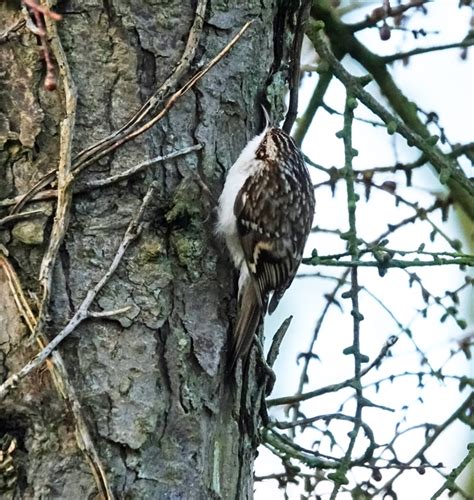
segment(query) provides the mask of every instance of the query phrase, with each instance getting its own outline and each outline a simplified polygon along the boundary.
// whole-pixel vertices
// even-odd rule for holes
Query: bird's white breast
[[[263,138],[268,129],[265,129],[261,134],[253,138],[245,147],[236,161],[232,166],[227,175],[223,191],[219,199],[218,218],[216,230],[225,237],[229,251],[236,267],[240,268],[244,258],[244,254],[239,241],[237,233],[236,218],[234,214],[234,206],[236,198],[240,190],[249,176],[253,175],[260,167],[261,161],[256,159],[255,153]]]

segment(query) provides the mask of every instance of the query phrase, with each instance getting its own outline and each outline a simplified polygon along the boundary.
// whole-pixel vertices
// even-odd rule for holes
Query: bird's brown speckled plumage
[[[231,355],[231,366],[248,351],[260,319],[266,313],[269,294],[273,292],[268,309],[269,313],[273,312],[282,296],[293,280],[302,258],[305,243],[310,232],[314,211],[314,201],[313,186],[302,155],[292,138],[279,128],[270,128],[265,131],[252,156],[248,151],[243,162],[240,157],[232,168],[236,167],[249,173],[235,198],[233,209],[235,220],[234,234],[230,235],[226,234],[229,250],[235,254],[235,237],[240,245],[242,255],[233,255],[234,261],[241,273],[239,296],[239,312],[236,326],[234,331]],[[229,243],[229,237],[234,238],[233,249]],[[222,207],[226,188],[220,201]]]

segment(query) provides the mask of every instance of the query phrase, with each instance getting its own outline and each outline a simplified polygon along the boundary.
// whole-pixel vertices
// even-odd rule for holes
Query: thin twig
[[[4,217],[0,219],[0,227],[16,221],[40,215],[47,215],[44,210],[38,209],[36,210],[32,210],[24,212],[17,213],[10,215]]]
[[[382,19],[386,19],[386,17],[395,17],[400,16],[410,9],[420,7],[429,2],[431,0],[411,0],[406,4],[397,5],[396,7],[388,9],[388,12],[381,8],[374,10],[369,17],[368,15],[365,20],[353,24],[348,26],[352,32],[360,31],[369,27],[373,26]]]
[[[90,465],[100,493],[105,500],[111,500],[115,498],[106,476],[98,453],[95,446],[82,411],[81,405],[69,377],[62,357],[58,351],[52,351],[51,356],[51,361],[47,360],[47,366],[54,384],[58,392],[65,401],[74,418],[75,431],[76,439],[80,448]],[[3,269],[7,278],[11,291],[19,312],[23,318],[31,334],[35,330],[36,319],[25,296],[19,279],[13,267],[5,256],[0,251],[0,265]],[[35,338],[40,349],[44,349],[48,342],[44,335],[40,334]]]
[[[202,145],[198,144],[171,153],[163,156],[159,156],[143,162],[115,175],[102,179],[93,180],[83,183],[74,184],[73,189],[73,195],[94,189],[100,188],[128,178],[140,172],[149,166],[157,163],[164,162],[189,153],[195,151],[202,149]],[[41,201],[49,199],[55,199],[57,196],[57,190],[46,190],[36,193],[29,201]],[[0,225],[16,220],[24,214],[25,218],[29,214],[33,215],[36,211],[13,214],[0,219]],[[0,208],[15,205],[22,199],[24,195],[20,195],[15,198],[0,200]],[[43,213],[45,211],[37,211]]]
[[[186,93],[221,60],[222,60],[235,45],[252,23],[254,21],[248,21],[241,29],[221,51],[199,71],[182,87],[169,98],[164,105],[161,111],[141,125],[137,123],[129,127],[116,136],[111,136],[110,140],[100,143],[100,147],[87,155],[81,156],[81,152],[73,162],[73,174],[76,175],[99,159],[148,130],[164,117],[182,96]],[[47,174],[41,179],[25,194],[23,198],[13,209],[14,212],[19,210],[29,199],[54,180],[54,171]]]
[[[456,48],[465,48],[474,45],[474,40],[467,39],[469,40],[463,40],[459,42],[435,46],[418,48],[405,52],[401,52],[381,57],[383,62],[389,64],[397,60],[404,60],[416,55],[426,54],[427,53],[434,52]]]
[[[379,121],[372,120],[360,117],[354,116],[354,120],[371,125],[375,127],[384,127],[386,126],[383,122]],[[321,106],[326,112],[330,114],[334,114],[339,116],[343,116],[343,113],[335,109],[328,105],[324,102],[323,103],[322,101]]]
[[[474,403],[474,395],[471,393],[461,405],[441,424],[435,427],[434,431],[430,437],[426,439],[424,445],[407,461],[407,465],[411,465],[414,461],[423,457],[425,451],[432,446],[432,445],[441,434],[445,430],[458,419],[463,416],[465,412],[471,408]],[[377,494],[390,489],[394,482],[404,471],[400,470],[388,481],[376,491]]]
[[[132,241],[136,239],[142,230],[141,221],[145,210],[151,200],[155,187],[154,183],[149,189],[145,196],[138,212],[129,224],[121,243],[109,268],[98,283],[92,289],[88,291],[85,298],[74,315],[65,327],[51,340],[49,344],[28,363],[16,373],[10,376],[4,383],[0,385],[0,401],[4,398],[10,389],[29,374],[32,370],[40,366],[51,354],[60,343],[77,328],[79,324],[89,316],[89,308],[97,295],[114,273],[129,246]]]
[[[128,305],[121,308],[116,309],[112,310],[96,311],[89,311],[88,313],[88,317],[98,319],[103,318],[107,318],[123,314],[127,312],[131,309],[132,309],[132,306]]]
[[[79,185],[75,191],[75,193],[106,186],[121,181],[135,175],[148,167],[157,163],[164,162],[189,153],[195,151],[202,149],[202,145],[198,144],[171,153],[163,156],[159,156],[143,162],[115,175],[102,179],[95,179]]]
[[[289,317],[285,319],[278,329],[273,338],[272,343],[269,350],[266,361],[269,366],[272,367],[274,363],[278,356],[280,347],[286,333],[291,323],[293,316],[289,316]]]
[[[272,368],[275,361],[278,356],[281,343],[291,323],[293,316],[290,316],[284,320],[273,337],[272,343],[266,359],[264,357],[263,349],[259,341],[255,342],[255,344],[259,350],[262,363],[265,372],[264,381],[259,387],[259,393],[257,397],[261,402],[261,407],[260,411],[264,427],[268,424],[269,419],[265,397],[270,395],[273,389],[276,378]]]
[[[16,35],[24,28],[26,24],[26,20],[23,18],[19,18],[15,23],[4,31],[5,32],[0,33],[0,44],[4,43],[11,39],[14,35]]]
[[[30,197],[28,201],[32,202],[53,199],[57,197],[57,189],[49,189],[47,190],[40,191]],[[19,195],[13,198],[7,198],[0,200],[0,208],[4,208],[14,206],[21,202],[25,195]],[[14,215],[18,212],[16,212],[11,215]]]
[[[355,423],[357,421],[356,417],[351,416],[339,413],[332,413],[330,414],[326,414],[318,415],[314,417],[301,419],[296,421],[285,422],[279,421],[272,422],[272,426],[276,427],[283,430],[299,426],[305,427],[310,425],[313,423],[321,420],[327,423],[333,420],[341,420]],[[374,434],[371,428],[368,424],[361,422],[361,427],[363,428],[372,448],[375,449],[375,439]],[[355,459],[352,463],[357,463],[361,462],[361,459]]]
[[[305,26],[309,16],[312,0],[303,0],[298,10],[296,24],[294,32],[294,36],[291,48],[290,58],[289,93],[289,102],[288,109],[282,129],[289,134],[297,117],[300,80],[301,68],[300,70],[301,51],[305,30]]]
[[[446,259],[442,258],[434,260],[423,261],[416,259],[411,261],[407,260],[391,259],[385,262],[373,261],[364,261],[360,260],[354,261],[329,259],[323,256],[303,259],[303,264],[334,267],[348,267],[352,268],[357,267],[376,267],[384,270],[390,268],[395,268],[404,269],[412,267],[440,266],[453,265],[474,267],[474,256],[470,255],[458,258]]]
[[[57,174],[58,185],[57,190],[57,203],[55,216],[48,247],[42,259],[39,275],[39,282],[42,293],[36,327],[33,335],[37,335],[43,331],[49,308],[53,270],[59,250],[67,230],[69,221],[69,215],[72,199],[71,155],[72,147],[72,139],[75,121],[76,103],[76,91],[67,60],[58,35],[54,21],[49,17],[45,15],[45,21],[50,38],[49,42],[59,68],[64,96],[64,111],[65,117],[60,124],[60,141],[59,160]]]

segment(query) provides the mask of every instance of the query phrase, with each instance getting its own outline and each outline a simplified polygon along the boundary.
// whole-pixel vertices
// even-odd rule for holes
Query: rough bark
[[[126,314],[111,318],[87,320],[59,347],[112,490],[118,498],[250,498],[252,494],[252,469],[258,437],[261,376],[253,355],[245,381],[239,375],[236,382],[225,378],[225,348],[235,309],[235,277],[224,251],[213,235],[212,201],[203,193],[191,174],[198,169],[215,194],[219,192],[227,169],[259,125],[258,97],[264,92],[275,57],[274,34],[278,13],[273,1],[216,1],[209,4],[195,64],[211,59],[250,18],[254,24],[229,55],[186,95],[156,127],[88,168],[80,177],[80,181],[111,175],[149,158],[200,142],[203,150],[153,167],[119,184],[75,195],[68,229],[55,269],[47,331],[50,336],[58,332],[108,267],[126,228],[152,180],[160,185],[145,216],[145,228],[94,305],[96,311],[132,306]],[[56,10],[64,15],[57,28],[79,93],[73,143],[75,153],[123,125],[169,74],[180,59],[196,7],[187,2],[73,0],[58,3]],[[97,495],[97,484],[75,438],[75,418],[59,396],[46,370],[38,370],[0,402],[0,441],[16,438],[11,486],[4,486],[1,498],[91,498]],[[64,112],[61,85],[55,93],[42,88],[44,70],[34,34],[24,30],[1,45],[0,130],[0,199],[7,199],[25,192],[58,162],[58,124]],[[0,228],[0,238],[25,289],[37,294],[38,271],[52,224],[54,200],[28,204],[28,209],[43,209],[45,214]],[[34,343],[27,343],[27,330],[18,313],[4,270],[0,269],[0,382],[38,352]],[[19,2],[0,3],[3,31],[20,18]],[[277,77],[273,92],[277,102],[282,97]]]

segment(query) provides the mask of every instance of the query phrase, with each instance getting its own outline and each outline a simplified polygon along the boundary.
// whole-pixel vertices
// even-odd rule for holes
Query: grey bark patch
[[[2,102],[3,111],[7,114],[9,123],[8,130],[18,133],[18,138],[23,146],[31,148],[34,146],[36,138],[40,132],[44,115],[33,92],[35,88],[32,84],[32,71],[29,65],[25,63],[26,49],[19,58],[12,49],[4,46],[1,52],[0,66],[4,68],[8,68],[8,72],[3,73],[3,77],[0,81],[0,98]]]
[[[79,361],[92,392],[88,398],[92,396],[101,407],[105,404],[107,418],[98,423],[99,432],[106,438],[134,449],[140,448],[146,440],[148,435],[155,429],[157,420],[157,375],[155,347],[156,340],[149,330],[134,326],[124,330],[104,321],[96,325],[93,331],[83,331],[80,342],[84,346]],[[102,395],[107,395],[105,400]]]
[[[3,147],[6,142],[11,136],[8,119],[7,118],[3,113],[0,113],[0,147]]]
[[[193,351],[200,365],[206,372],[209,376],[216,376],[222,352],[224,346],[226,330],[218,316],[218,310],[220,302],[219,292],[213,284],[202,282],[204,283],[193,284],[184,291],[184,298],[185,310],[183,319],[183,323],[193,340]]]

